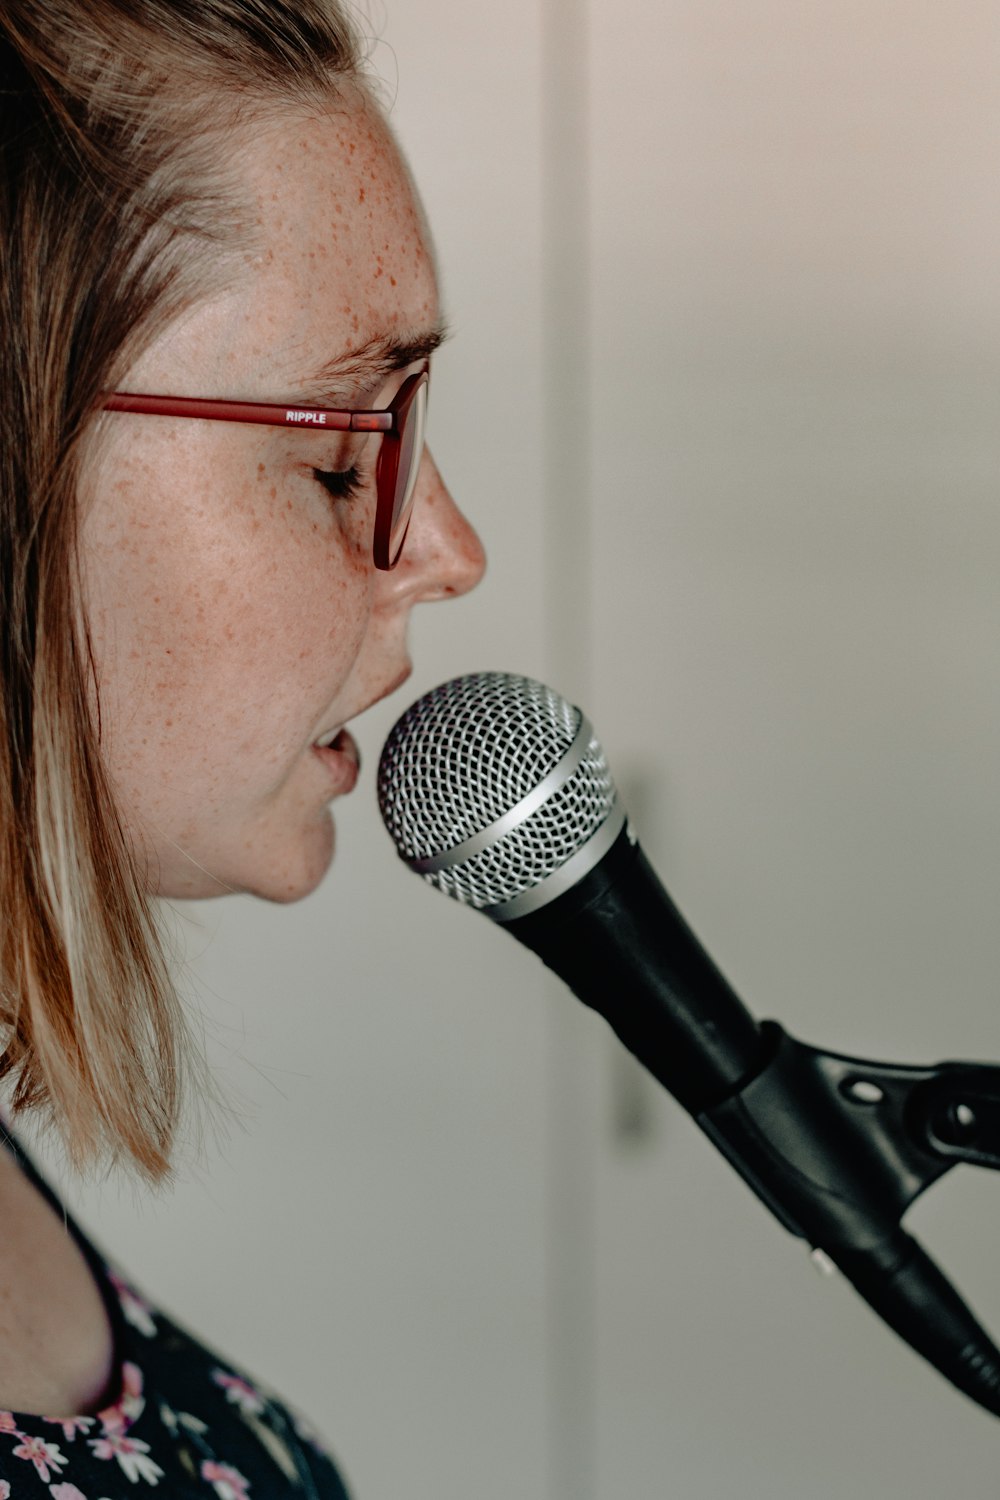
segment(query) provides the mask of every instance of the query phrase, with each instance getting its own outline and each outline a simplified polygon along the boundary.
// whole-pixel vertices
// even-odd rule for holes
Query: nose
[[[429,452],[425,448],[418,477],[412,515],[401,557],[394,570],[379,576],[394,599],[415,603],[457,597],[474,588],[485,572],[486,558],[480,539],[451,496]]]

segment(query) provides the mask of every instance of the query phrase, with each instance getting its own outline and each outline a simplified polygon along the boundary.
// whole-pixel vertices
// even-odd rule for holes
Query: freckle
[[[265,472],[265,466],[263,463],[259,462],[257,466],[257,470],[258,476],[262,476]]]
[[[364,202],[366,195],[366,191],[363,187],[359,189],[359,202]]]
[[[270,498],[274,501],[277,497],[277,490],[276,486],[272,485],[270,492]]]
[[[393,287],[397,287],[397,281],[395,277],[390,277],[390,282]]]
[[[382,277],[383,273],[383,268],[380,266],[375,269],[374,275],[375,279]]]

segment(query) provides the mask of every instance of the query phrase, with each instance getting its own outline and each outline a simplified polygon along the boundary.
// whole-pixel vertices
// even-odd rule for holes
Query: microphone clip
[[[911,1126],[935,1154],[947,1160],[949,1164],[962,1163],[1000,1170],[1000,1065],[954,1062],[940,1064],[930,1079],[916,1090],[910,1106]]]
[[[764,1064],[730,1096],[695,1116],[697,1123],[783,1225],[833,1261],[880,1316],[954,1384],[994,1414],[1000,1416],[1000,1352],[932,1260],[901,1226],[902,1216],[919,1195],[957,1163],[1000,1169],[1000,1065],[950,1061],[929,1067],[886,1063],[829,1053],[795,1040],[775,1021],[761,1023]]]

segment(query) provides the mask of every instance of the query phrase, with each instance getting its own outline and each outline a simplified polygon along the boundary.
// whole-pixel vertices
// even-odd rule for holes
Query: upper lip
[[[399,688],[410,676],[412,672],[412,666],[408,664],[396,677],[371,699],[334,726],[322,730],[313,740],[314,746],[324,740],[329,740],[336,737],[349,721],[355,718],[378,702],[383,700]]]

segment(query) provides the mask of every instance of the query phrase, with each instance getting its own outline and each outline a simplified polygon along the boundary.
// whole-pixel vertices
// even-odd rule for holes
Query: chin
[[[150,893],[167,899],[201,900],[245,893],[276,904],[290,904],[303,899],[315,891],[330,868],[335,851],[335,828],[331,810],[326,806],[319,818],[298,831],[297,840],[290,835],[284,840],[255,839],[241,835],[241,859],[227,858],[221,850],[216,860],[201,850],[199,862],[177,860],[175,847],[168,851],[172,860],[160,863],[160,878],[149,887]]]
[[[322,822],[303,836],[299,846],[286,852],[284,860],[275,862],[274,868],[245,880],[237,889],[275,904],[291,904],[311,895],[318,887],[329,870],[335,851],[335,831],[333,817],[327,808]]]

